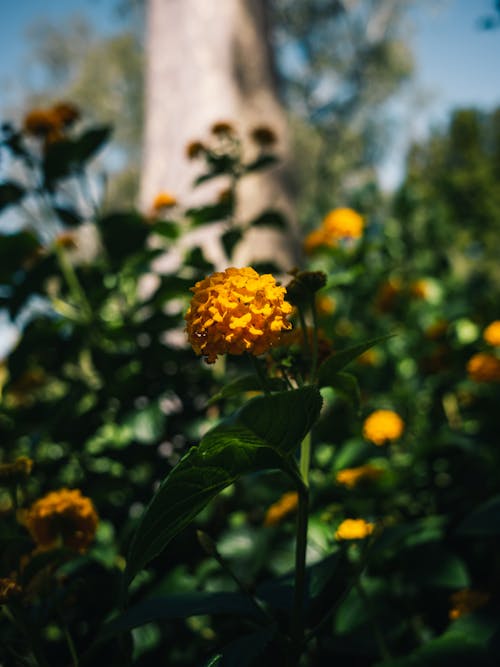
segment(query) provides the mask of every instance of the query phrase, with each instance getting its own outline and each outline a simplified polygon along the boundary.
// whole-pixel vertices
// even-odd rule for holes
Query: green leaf
[[[42,166],[44,187],[51,191],[53,191],[55,185],[58,180],[68,177],[74,169],[77,162],[75,143],[69,139],[65,139],[49,144],[45,152]]]
[[[80,162],[86,162],[100,150],[108,140],[111,134],[112,130],[111,126],[98,126],[90,129],[82,133],[82,135],[75,141],[75,157]]]
[[[215,222],[226,219],[232,211],[232,206],[225,202],[221,202],[216,204],[195,208],[187,209],[186,214],[191,220],[192,226],[196,226],[209,223]]]
[[[249,223],[251,227],[259,227],[263,226],[272,227],[283,230],[287,228],[287,224],[285,216],[281,212],[277,210],[267,210]]]
[[[235,247],[239,242],[242,239],[243,233],[241,229],[230,229],[223,234],[221,238],[222,243],[227,257],[231,259],[233,251]]]
[[[23,187],[16,183],[12,181],[6,181],[0,184],[0,211],[10,205],[16,204],[23,198],[25,191]]]
[[[259,614],[255,606],[247,596],[239,593],[225,592],[202,592],[194,591],[185,593],[173,594],[167,596],[147,599],[127,609],[124,613],[105,624],[90,651],[98,645],[133,629],[154,621],[175,619],[208,614],[215,615],[228,615],[235,614],[254,617]]]
[[[136,253],[143,249],[145,241],[150,231],[142,216],[137,213],[131,212],[125,212],[121,213],[113,213],[105,216],[97,220],[97,224],[100,232],[103,243],[110,258],[115,261],[120,262],[127,257]]]
[[[481,505],[471,513],[465,517],[458,527],[456,532],[460,535],[474,537],[492,537],[500,534],[500,495],[492,498],[488,501]]]
[[[319,382],[319,386],[331,386],[333,376],[343,369],[347,365],[367,350],[381,342],[385,341],[394,336],[394,333],[369,340],[363,343],[332,354],[320,365],[318,376]]]
[[[321,406],[321,396],[315,387],[306,387],[301,389],[255,398],[244,406],[229,419],[220,424],[205,435],[197,448],[191,448],[162,483],[143,514],[130,547],[124,580],[129,583],[141,569],[164,549],[171,539],[190,523],[212,498],[244,474],[269,469],[279,469],[285,466],[285,456],[294,451],[317,419]]]
[[[0,236],[0,283],[7,283],[11,282],[12,276],[15,272],[22,268],[22,262],[40,246],[38,239],[30,232],[24,231],[13,234]]]
[[[272,166],[278,163],[280,161],[276,155],[268,154],[262,154],[257,159],[244,166],[245,173],[263,170]]]
[[[273,628],[263,628],[256,631],[238,638],[222,649],[222,657],[221,661],[214,664],[219,664],[223,667],[251,667],[259,657],[263,658],[263,653],[267,645],[271,642],[275,633]]]
[[[223,386],[223,388],[208,401],[207,405],[211,405],[219,401],[219,400],[232,397],[248,391],[262,391],[262,384],[260,378],[255,374],[250,374],[239,378]],[[278,378],[269,378],[268,381],[271,390],[275,391],[283,390],[286,385],[285,381]]]
[[[152,228],[153,232],[170,240],[178,238],[180,232],[178,226],[175,222],[168,220],[161,220],[156,222]]]
[[[329,382],[329,386],[336,390],[341,394],[352,404],[355,409],[359,409],[361,398],[359,385],[357,379],[354,375],[347,373],[339,372],[332,375]]]

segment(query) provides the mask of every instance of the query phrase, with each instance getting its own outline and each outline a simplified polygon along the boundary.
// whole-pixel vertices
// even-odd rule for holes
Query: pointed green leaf
[[[243,393],[249,391],[262,391],[262,384],[260,378],[255,374],[250,374],[238,378],[235,380],[223,386],[223,388],[208,401],[207,405],[211,405],[222,399],[229,398]],[[268,380],[271,390],[279,391],[285,389],[286,383],[282,380],[278,378],[269,378]]]
[[[76,156],[79,162],[84,162],[90,159],[97,152],[101,149],[108,140],[111,134],[112,130],[111,126],[99,126],[91,128],[83,133],[75,142]]]
[[[318,417],[322,400],[318,390],[314,387],[306,387],[301,389],[255,398],[244,406],[234,415],[207,433],[198,446],[187,453],[162,483],[143,514],[130,547],[125,578],[129,583],[142,568],[165,548],[172,538],[190,523],[212,498],[244,474],[269,469],[278,469],[285,466],[285,457],[295,450]]]
[[[318,376],[319,382],[319,386],[331,386],[332,377],[364,352],[379,343],[391,338],[394,334],[387,335],[371,339],[363,343],[332,354],[320,365]]]
[[[230,229],[223,234],[221,238],[222,243],[227,257],[231,258],[235,246],[239,243],[242,238],[243,234],[241,229]]]
[[[268,210],[263,213],[253,220],[251,221],[250,226],[253,227],[259,227],[263,226],[272,227],[279,229],[286,229],[287,225],[286,219],[284,215],[280,211],[276,210]]]
[[[272,154],[264,154],[259,156],[256,160],[244,166],[245,172],[251,172],[263,170],[276,164],[280,161],[277,156]]]

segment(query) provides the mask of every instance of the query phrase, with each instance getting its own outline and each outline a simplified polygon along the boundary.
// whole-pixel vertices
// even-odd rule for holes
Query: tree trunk
[[[145,129],[140,204],[146,212],[157,193],[163,190],[173,193],[183,208],[213,202],[221,188],[221,183],[213,182],[193,190],[192,184],[201,166],[186,158],[186,145],[193,140],[204,139],[215,121],[228,121],[235,127],[241,137],[247,137],[251,128],[264,124],[272,128],[279,138],[277,153],[286,161],[288,157],[287,125],[284,112],[277,98],[266,19],[265,0],[148,0],[146,51]],[[286,186],[285,167],[280,167],[244,178],[239,193],[238,220],[249,220],[267,207],[279,208],[292,220],[291,198]],[[296,263],[296,240],[292,231],[282,234],[272,230],[253,230],[236,250],[235,264],[241,265],[252,260],[272,260],[286,270]],[[208,230],[198,231],[191,243],[202,243],[207,255],[220,268],[225,262],[217,241],[208,239]]]

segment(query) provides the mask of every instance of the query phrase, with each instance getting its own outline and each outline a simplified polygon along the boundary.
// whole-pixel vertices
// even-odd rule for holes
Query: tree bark
[[[148,0],[146,52],[145,128],[140,199],[140,207],[147,212],[157,193],[163,190],[171,192],[183,207],[211,203],[222,188],[222,183],[212,182],[194,190],[192,184],[201,166],[187,159],[186,146],[191,141],[205,138],[214,122],[227,121],[235,127],[241,137],[247,137],[252,127],[264,124],[272,128],[279,138],[277,151],[287,163],[288,157],[288,142],[286,116],[276,94],[272,55],[269,41],[265,0]],[[286,183],[286,166],[244,178],[239,191],[238,220],[249,220],[267,207],[280,208],[291,220],[293,207]],[[239,265],[255,260],[262,261],[271,259],[286,271],[296,263],[296,245],[293,220],[291,231],[285,234],[269,230],[253,230],[236,250],[235,261]],[[219,268],[225,262],[216,241],[207,239],[207,230],[202,230],[202,242],[208,256]],[[189,242],[200,243],[199,232]]]

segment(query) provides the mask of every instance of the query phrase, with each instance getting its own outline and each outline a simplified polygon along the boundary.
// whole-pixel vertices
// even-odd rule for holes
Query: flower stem
[[[309,494],[307,485],[302,485],[299,490],[298,501],[297,529],[295,559],[295,583],[291,625],[291,629],[290,633],[292,642],[292,664],[298,664],[302,650],[304,641],[304,608],[306,593],[306,560],[308,517],[308,510]]]
[[[316,383],[316,377],[318,362],[318,321],[315,295],[312,295],[311,302],[311,310],[313,322],[313,329],[312,352],[311,381],[312,383]]]

